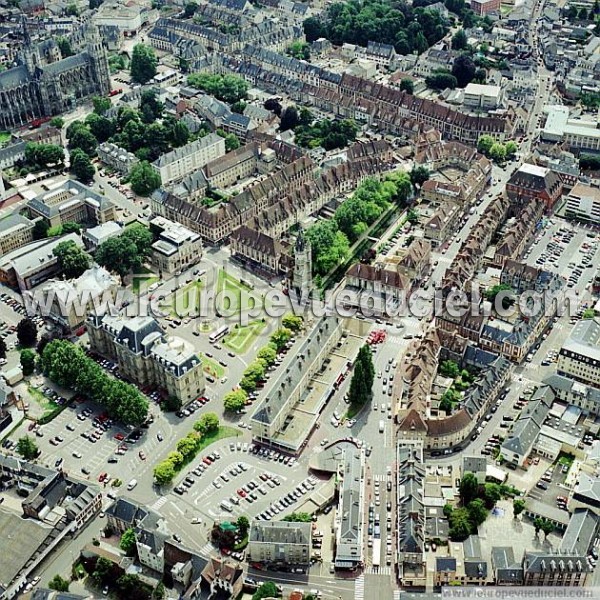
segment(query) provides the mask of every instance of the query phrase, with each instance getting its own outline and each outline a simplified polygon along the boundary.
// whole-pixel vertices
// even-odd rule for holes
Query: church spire
[[[28,30],[26,16],[22,15],[21,19],[22,31],[24,46],[26,48],[30,48],[31,46],[31,38]]]

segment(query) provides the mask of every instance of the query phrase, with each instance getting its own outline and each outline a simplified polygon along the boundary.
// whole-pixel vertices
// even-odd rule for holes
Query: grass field
[[[225,368],[221,366],[218,362],[202,353],[199,353],[203,366],[203,370],[207,373],[218,379],[222,378],[225,373]]]
[[[196,455],[213,443],[219,440],[230,437],[236,437],[242,435],[242,431],[233,427],[225,426],[221,425],[217,432],[210,433],[205,435],[202,440],[196,453]]]
[[[262,330],[266,327],[266,323],[261,320],[257,320],[249,323],[248,325],[235,328],[224,338],[223,343],[226,347],[239,354],[243,354],[247,352],[250,347]]]
[[[159,281],[159,277],[145,267],[142,267],[140,273],[136,274],[132,281],[132,289],[134,293],[138,293],[147,289],[151,285],[156,282]]]
[[[5,131],[0,131],[0,147],[2,147],[11,139],[11,135],[9,132]]]
[[[168,300],[160,305],[161,310],[168,313],[175,318],[183,318],[189,315],[197,315],[200,301],[200,292],[202,285],[200,281],[192,281],[184,287],[179,289],[175,293],[168,296]]]
[[[257,294],[253,294],[251,288],[229,274],[224,269],[219,271],[217,282],[217,295],[227,294],[227,298],[218,298],[217,308],[221,312],[229,312],[235,314],[247,310],[256,306],[262,306],[264,302],[264,298]]]

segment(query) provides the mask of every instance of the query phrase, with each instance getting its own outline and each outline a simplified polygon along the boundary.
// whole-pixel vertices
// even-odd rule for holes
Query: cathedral
[[[98,31],[94,25],[87,25],[83,50],[75,55],[57,60],[58,56],[54,53],[44,52],[44,44],[33,44],[25,27],[24,30],[24,44],[18,60],[18,66],[0,73],[0,129],[12,129],[25,125],[35,119],[57,115],[75,106],[77,100],[95,95],[106,96],[111,88],[107,55]]]

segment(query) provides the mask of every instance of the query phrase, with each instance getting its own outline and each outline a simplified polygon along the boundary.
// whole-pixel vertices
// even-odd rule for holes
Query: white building
[[[551,142],[564,143],[568,144],[571,149],[590,150],[596,151],[600,150],[600,122],[597,118],[593,120],[589,119],[571,119],[569,116],[569,107],[561,105],[552,105],[544,107],[544,111],[547,115],[546,122],[539,138],[544,141]]]
[[[210,162],[219,158],[225,155],[225,139],[215,133],[211,134],[183,146],[161,156],[152,164],[161,177],[162,184],[165,185],[182,179],[186,176],[200,169]]]
[[[253,521],[250,532],[248,547],[248,561],[272,564],[299,565],[309,565],[311,556],[311,539],[312,523],[278,521]]]
[[[559,375],[563,375],[592,386],[600,387],[600,318],[581,320],[573,329],[570,336],[563,345],[559,353],[557,371]]]
[[[92,18],[94,23],[98,26],[115,26],[124,32],[134,33],[138,31],[142,25],[142,11],[141,6],[131,3],[127,5],[112,1],[102,3],[96,13]]]
[[[487,110],[498,108],[502,104],[503,96],[503,91],[501,87],[496,85],[486,85],[473,83],[469,83],[464,90],[464,106],[472,108],[477,108]]]
[[[202,239],[200,235],[179,224],[157,215],[149,224],[160,230],[159,238],[152,246],[152,261],[162,272],[171,273],[183,270],[200,260],[202,252]]]

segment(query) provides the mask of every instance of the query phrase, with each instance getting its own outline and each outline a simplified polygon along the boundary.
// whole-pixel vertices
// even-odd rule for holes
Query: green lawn
[[[233,427],[225,426],[221,425],[217,432],[209,433],[203,437],[197,451],[196,455],[213,443],[222,439],[230,437],[236,437],[242,435],[242,432],[238,429]]]
[[[240,326],[234,328],[224,339],[222,344],[239,354],[245,354],[261,332],[266,327],[266,323],[261,320],[251,321],[247,326]]]
[[[227,300],[223,298],[218,299],[217,309],[221,312],[230,312],[234,314],[247,310],[257,305],[262,306],[264,302],[263,296],[253,294],[251,288],[238,280],[224,270],[219,270],[217,284],[217,295],[225,293],[228,295]]]
[[[159,277],[147,268],[143,266],[133,279],[132,284],[132,289],[134,293],[139,293],[144,290],[146,290],[149,286],[158,281],[159,281]]]
[[[37,418],[44,420],[49,419],[50,417],[54,418],[58,414],[64,409],[64,405],[62,406],[56,403],[52,400],[48,398],[40,391],[32,386],[28,386],[28,391],[31,397],[42,410],[44,412]]]
[[[217,379],[219,379],[223,377],[225,373],[225,368],[221,366],[218,362],[202,353],[199,353],[203,366],[203,370]]]
[[[169,313],[172,318],[184,318],[188,316],[192,316],[198,314],[200,299],[200,291],[203,284],[199,281],[193,281],[188,284],[174,293],[169,295],[165,302],[160,305],[161,310]]]
[[[0,147],[2,147],[10,140],[11,136],[10,132],[4,131],[0,131]]]

